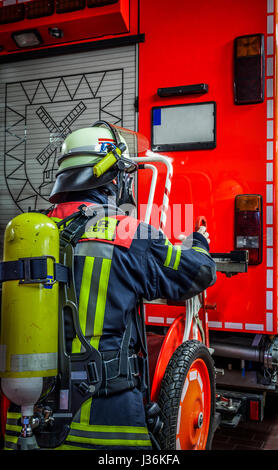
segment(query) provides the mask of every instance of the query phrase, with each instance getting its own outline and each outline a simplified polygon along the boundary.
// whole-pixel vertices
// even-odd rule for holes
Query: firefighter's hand
[[[198,230],[197,232],[204,236],[205,237],[208,244],[210,243],[209,234],[206,230],[206,228],[205,226],[201,226]],[[178,239],[181,240],[182,243],[186,243],[185,242],[187,238],[188,237],[183,234],[182,234],[178,236]]]
[[[206,239],[208,244],[210,243],[209,234],[207,231],[206,227],[205,226],[201,226],[198,230],[198,233],[201,233]]]

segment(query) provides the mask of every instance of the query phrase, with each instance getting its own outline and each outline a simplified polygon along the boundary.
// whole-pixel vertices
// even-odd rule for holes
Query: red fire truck
[[[158,168],[157,176],[143,158],[136,185],[138,217],[145,218],[149,191],[156,176],[156,184],[153,203],[162,207],[162,227],[171,243],[179,243],[178,233],[188,231],[189,223],[207,224],[211,240],[210,249],[217,265],[217,283],[200,296],[184,303],[172,305],[166,299],[144,304],[149,352],[149,371],[152,400],[158,400],[165,418],[164,441],[170,449],[203,449],[209,447],[216,424],[212,419],[215,411],[220,425],[235,426],[244,419],[262,420],[265,400],[268,394],[276,394],[278,360],[277,307],[276,128],[276,26],[277,0],[218,0],[194,2],[171,0],[1,0],[0,5],[0,72],[1,118],[0,153],[1,231],[10,219],[21,212],[49,207],[48,196],[54,181],[60,141],[70,132],[101,119],[141,133],[149,139],[150,145],[146,158]],[[175,391],[170,388],[181,360],[182,373]],[[7,403],[2,395],[2,433]],[[211,368],[210,355],[214,361],[216,373],[216,395],[214,391],[214,372]],[[171,168],[164,165],[166,156]]]

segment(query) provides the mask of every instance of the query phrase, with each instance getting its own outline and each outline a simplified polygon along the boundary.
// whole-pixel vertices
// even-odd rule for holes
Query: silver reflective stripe
[[[34,371],[49,370],[57,368],[58,361],[58,357],[57,353],[41,353],[37,354],[11,355],[11,372]]]
[[[92,439],[106,439],[113,440],[117,439],[134,440],[140,440],[140,441],[144,440],[149,441],[149,437],[148,433],[131,433],[123,432],[125,433],[117,432],[105,432],[101,431],[97,432],[94,431],[84,430],[71,429],[70,433],[73,437],[74,436]]]
[[[67,411],[69,404],[69,390],[67,389],[64,389],[60,390],[60,409],[66,409]]]
[[[100,143],[96,145],[87,146],[83,146],[72,148],[64,155],[60,155],[63,157],[65,157],[71,154],[75,153],[86,152],[84,151],[92,152],[96,152],[98,156],[100,152],[99,151],[101,147]],[[104,156],[106,153],[107,152],[103,152]]]
[[[0,372],[4,372],[6,368],[6,345],[0,344]]]
[[[87,380],[87,375],[86,371],[72,371],[71,374],[71,379],[74,380]]]
[[[173,247],[170,260],[168,267],[172,268],[173,270],[174,266],[176,260],[177,254],[177,250],[175,246],[173,246]]]
[[[19,426],[18,423],[18,421],[21,417],[21,414],[20,417],[9,417],[10,414],[11,416],[11,413],[8,413],[8,416],[6,423],[13,426]],[[21,428],[19,427],[19,431]]]
[[[108,259],[112,259],[114,247],[112,244],[91,241],[87,242],[79,242],[75,248],[75,255],[82,256],[98,257]]]

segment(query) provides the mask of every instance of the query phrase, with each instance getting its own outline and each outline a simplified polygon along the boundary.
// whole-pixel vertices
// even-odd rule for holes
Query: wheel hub
[[[202,427],[204,420],[204,416],[202,412],[201,411],[198,415],[196,420],[195,423],[194,427],[197,429],[200,429]]]
[[[188,371],[185,381],[180,403],[180,417],[179,426],[177,430],[177,438],[181,449],[185,449],[200,450],[205,449],[209,430],[210,416],[210,408],[211,404],[210,399],[210,385],[208,372],[203,359],[197,358],[192,364]]]

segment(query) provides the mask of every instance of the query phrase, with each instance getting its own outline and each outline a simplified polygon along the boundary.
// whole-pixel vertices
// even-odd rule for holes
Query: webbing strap
[[[0,282],[3,282],[15,280],[19,280],[25,283],[42,283],[46,284],[49,283],[47,264],[48,258],[55,259],[46,255],[41,257],[33,257],[23,258],[13,261],[5,261],[0,263]],[[69,277],[69,272],[67,266],[54,262],[54,274],[52,282],[57,281],[65,283],[68,283]]]
[[[131,317],[131,313],[129,316],[127,325],[123,338],[120,351],[120,375],[127,376],[129,380],[131,378],[130,377],[128,365],[128,348],[130,343],[131,333],[131,328],[132,324]]]
[[[96,205],[92,206],[93,212],[86,212],[86,204],[84,204],[78,207],[79,211],[67,217],[63,220],[58,223],[58,227],[65,225],[68,220],[70,220],[69,224],[65,226],[63,230],[60,234],[60,245],[63,247],[69,244],[75,246],[85,232],[85,228],[88,222],[93,220],[95,225],[99,219],[106,215],[118,215],[124,213],[118,208],[114,208],[113,206],[105,205]]]
[[[106,380],[110,380],[117,377],[119,375],[120,367],[120,359],[121,358],[117,357],[116,358],[105,361],[104,359],[105,373],[105,378]],[[127,365],[126,366],[132,377],[133,376],[139,376],[139,360],[138,356],[134,354],[135,355],[128,356],[126,363]],[[121,362],[121,368],[122,366],[121,374],[126,373],[126,370],[123,370],[123,365]]]

